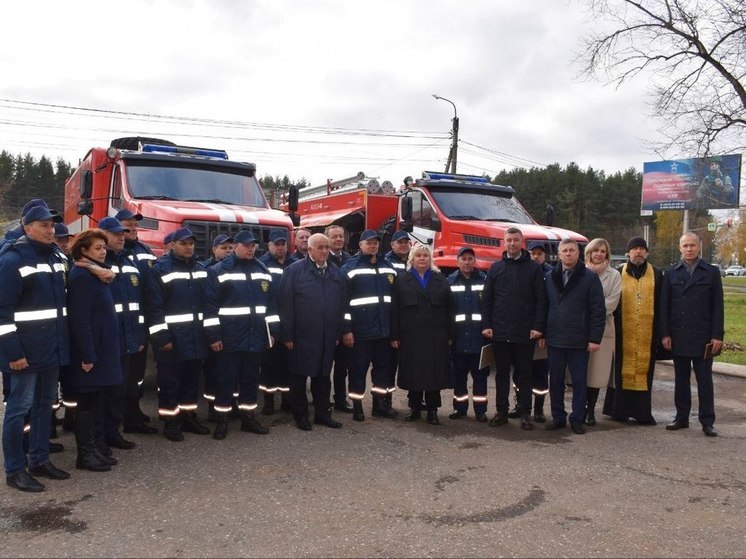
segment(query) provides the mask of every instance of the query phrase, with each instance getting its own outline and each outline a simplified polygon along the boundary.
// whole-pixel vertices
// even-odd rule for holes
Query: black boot
[[[365,421],[365,416],[363,411],[362,400],[354,399],[353,402],[353,421]]]
[[[270,416],[275,413],[275,400],[274,393],[264,392],[264,402],[262,410],[262,415]]]
[[[546,420],[543,410],[545,398],[545,395],[534,395],[534,421],[538,423],[544,423]]]
[[[394,418],[397,414],[393,409],[389,409],[386,407],[385,400],[386,396],[374,394],[373,396],[372,415],[376,417]]]
[[[254,412],[247,412],[243,414],[241,426],[241,431],[264,435],[269,434],[270,430],[266,427],[261,424],[256,420]]]
[[[164,437],[171,441],[176,442],[180,442],[184,440],[184,437],[182,431],[180,418],[176,417],[166,417],[163,431]]]
[[[187,432],[199,435],[210,435],[210,429],[203,425],[198,421],[196,412],[190,411],[192,412],[183,412],[179,414],[182,432]]]
[[[212,401],[208,401],[208,422],[213,423],[217,423],[218,421],[218,417],[219,413],[215,412],[214,406],[214,404]]]
[[[77,447],[77,453],[76,468],[81,469],[99,472],[104,471],[110,471],[111,466],[100,460],[94,450],[95,442],[95,416],[93,411],[87,411],[77,410],[75,416],[75,435]]]
[[[384,398],[384,404],[389,413],[394,414],[390,417],[395,417],[399,415],[397,411],[393,409],[393,394],[392,392],[388,392]]]
[[[598,388],[587,388],[587,399],[586,416],[585,423],[589,426],[596,426],[595,410],[595,406],[599,395],[600,389]]]
[[[437,410],[433,410],[431,409],[427,411],[426,423],[433,425],[440,425],[440,422],[437,415]]]
[[[228,418],[226,413],[220,413],[216,412],[216,420],[217,424],[214,431],[212,436],[216,440],[223,440],[226,438],[228,429]]]
[[[409,413],[404,417],[405,421],[410,422],[415,421],[421,418],[421,410],[412,408]]]
[[[513,409],[508,412],[507,417],[510,418],[519,418],[521,415],[519,408],[519,402],[518,404],[519,396],[518,391],[514,389],[514,405]]]

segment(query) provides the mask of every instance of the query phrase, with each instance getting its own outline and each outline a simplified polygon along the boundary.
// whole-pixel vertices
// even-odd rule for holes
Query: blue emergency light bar
[[[478,176],[434,172],[428,171],[423,171],[423,179],[430,180],[437,180],[460,181],[474,182],[478,183],[489,184],[490,182],[486,177]]]
[[[228,160],[228,155],[226,151],[222,150],[216,150],[197,148],[193,148],[177,146],[168,146],[152,144],[141,144],[141,151],[147,153],[176,153],[216,158]]]

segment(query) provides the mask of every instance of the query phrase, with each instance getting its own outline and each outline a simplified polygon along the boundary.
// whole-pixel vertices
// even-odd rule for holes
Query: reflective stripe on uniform
[[[450,288],[452,292],[465,292],[466,288],[464,285],[451,285]]]
[[[271,275],[270,274],[255,272],[251,274],[251,280],[264,279],[268,281],[272,281]]]
[[[156,256],[148,253],[140,253],[135,256],[139,260],[156,260],[157,258]]]
[[[343,319],[346,320],[351,320],[351,314],[349,313],[345,313]]]
[[[458,402],[463,402],[468,401],[469,397],[468,394],[466,395],[460,396],[456,396],[454,395],[453,399]]]
[[[239,410],[249,411],[253,411],[257,408],[257,404],[239,404],[238,406]]]
[[[64,272],[65,270],[65,265],[61,263],[55,263],[53,266],[54,271],[57,272]]]
[[[283,270],[284,271],[282,268],[268,267],[269,272],[273,274],[277,274],[279,275],[283,274]]]
[[[116,313],[120,313],[123,312],[123,305],[115,302],[114,309]]]
[[[466,315],[464,314],[457,314],[459,315],[455,315],[454,320],[456,322],[462,322],[466,320]]]
[[[207,272],[205,271],[198,271],[192,273],[192,277],[195,279],[206,278],[207,276]]]
[[[350,306],[358,306],[381,303],[381,299],[385,303],[391,303],[391,296],[383,296],[382,299],[378,297],[374,296],[375,297],[370,297],[358,298],[350,300]]]
[[[478,403],[487,402],[488,400],[487,396],[478,396],[474,395],[472,398],[473,402]]]
[[[13,332],[17,331],[17,328],[15,324],[11,324],[9,325],[0,325],[0,336]]]
[[[187,314],[183,314],[179,315],[165,315],[165,321],[167,324],[174,323],[181,323],[188,322],[196,320],[201,320],[201,315]]]
[[[372,268],[355,268],[357,269],[350,270],[347,274],[350,279],[357,275],[365,275],[376,274],[376,270]]]
[[[37,264],[37,267],[29,266],[23,266],[18,270],[21,277],[25,277],[32,274],[41,272],[52,273],[52,268],[47,264]]]
[[[172,272],[161,277],[161,281],[165,284],[177,279],[191,279],[191,274],[188,272]]]
[[[138,322],[139,324],[143,324],[145,323],[145,319],[143,315],[138,315]]]
[[[480,285],[472,285],[471,288],[472,291],[483,291],[484,285],[482,284],[478,284]]]
[[[222,283],[226,281],[247,281],[246,273],[227,273],[219,276],[218,277],[219,282]]]
[[[21,311],[14,313],[14,318],[16,322],[23,321],[32,321],[58,318],[58,309],[44,309],[46,310],[26,311]],[[66,316],[66,308],[63,307],[61,315]]]
[[[135,302],[130,302],[128,305],[128,310],[131,311],[138,311],[140,310],[140,306],[139,303]]]
[[[207,318],[209,319],[204,319],[203,324],[204,327],[216,326],[220,325],[220,321],[219,318]]]
[[[132,273],[139,274],[139,271],[137,267],[131,266],[126,265],[122,267],[122,272],[125,273]]]
[[[280,319],[279,315],[269,315],[265,317],[265,320],[267,324],[274,323],[279,323]]]
[[[221,307],[218,311],[218,315],[228,316],[232,316],[247,315],[251,314],[251,307]]]
[[[215,405],[214,407],[214,411],[220,413],[228,413],[232,410],[232,406],[228,406],[222,407],[224,406]]]
[[[188,411],[192,411],[197,410],[198,406],[195,402],[194,404],[179,404],[178,406],[179,410]]]
[[[160,323],[162,324],[158,324],[150,326],[149,330],[149,334],[154,334],[160,331],[167,330],[168,328],[167,324],[165,323]]]
[[[174,409],[163,409],[159,408],[158,412],[160,416],[164,416],[171,417],[175,416],[179,414],[179,410],[178,407]]]

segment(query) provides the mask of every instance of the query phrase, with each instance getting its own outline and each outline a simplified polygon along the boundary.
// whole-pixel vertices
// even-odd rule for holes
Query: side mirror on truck
[[[300,216],[296,213],[298,209],[299,199],[299,189],[297,185],[290,185],[288,191],[288,204],[289,216],[294,227],[298,227],[300,224]]]

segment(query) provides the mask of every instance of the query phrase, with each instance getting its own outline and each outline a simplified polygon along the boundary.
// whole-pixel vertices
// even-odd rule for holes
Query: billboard
[[[739,204],[741,154],[644,163],[641,208],[642,212],[658,210],[719,209],[736,208]]]

